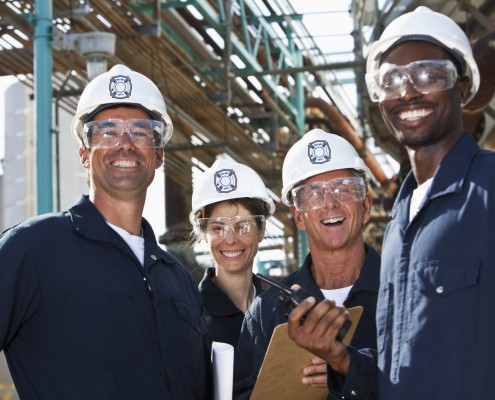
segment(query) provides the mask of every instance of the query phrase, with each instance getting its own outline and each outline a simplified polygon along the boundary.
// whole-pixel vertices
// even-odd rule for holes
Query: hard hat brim
[[[148,109],[142,105],[137,103],[109,103],[107,104],[103,104],[99,106],[87,115],[82,118],[82,123],[90,122],[95,116],[97,114],[102,111],[110,108],[129,107],[133,107],[141,109],[149,114],[152,120],[161,121],[162,117],[160,115]]]
[[[454,60],[457,64],[459,75],[463,78],[466,72],[466,63],[461,54],[460,54],[454,49],[447,46],[440,41],[430,36],[426,35],[406,35],[392,42],[389,46],[376,56],[379,58],[379,62],[380,64],[384,57],[397,46],[405,42],[418,41],[429,43],[437,46],[443,49],[448,53],[453,56]]]

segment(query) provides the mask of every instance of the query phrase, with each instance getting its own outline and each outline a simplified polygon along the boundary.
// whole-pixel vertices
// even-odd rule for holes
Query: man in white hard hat
[[[372,199],[367,190],[367,183],[370,177],[370,171],[351,144],[341,137],[315,128],[305,134],[288,152],[284,161],[282,176],[283,180],[282,201],[289,206],[298,229],[306,232],[310,251],[301,267],[281,282],[287,286],[298,285],[309,292],[319,301],[329,302],[343,314],[345,307],[363,306],[364,311],[351,342],[356,348],[374,347],[376,342],[375,317],[376,303],[378,292],[380,256],[374,248],[364,242],[363,230],[370,217]],[[275,327],[287,321],[288,310],[279,298],[279,290],[274,288],[262,293],[255,301],[246,315],[236,351],[234,372],[235,378],[234,393],[236,399],[247,399],[251,393]],[[327,363],[320,358],[308,359],[308,364],[303,370],[302,382],[307,385],[327,386]],[[337,336],[337,329],[332,335]]]
[[[66,212],[39,216],[11,228],[0,235],[0,349],[4,350],[18,394],[23,399],[67,399],[76,400],[143,399],[150,400],[179,399],[211,399],[210,348],[206,325],[202,317],[202,302],[194,280],[175,258],[160,248],[150,225],[142,216],[148,185],[152,182],[155,170],[162,165],[164,152],[163,146],[173,133],[163,98],[157,86],[145,76],[122,65],[117,65],[90,82],[82,93],[72,125],[74,135],[80,143],[79,157],[89,176],[89,196],[84,196]]]
[[[351,349],[329,341],[315,351],[328,361],[334,372],[341,374],[341,385],[333,391],[335,398],[346,399],[415,400],[420,399],[451,400],[492,398],[495,366],[495,351],[492,346],[495,322],[491,316],[494,308],[495,256],[495,153],[480,149],[470,133],[464,133],[461,108],[474,97],[478,89],[479,75],[467,37],[454,21],[425,7],[419,7],[414,11],[400,16],[387,27],[378,41],[371,46],[367,64],[367,83],[371,97],[380,103],[380,111],[390,131],[406,148],[412,167],[397,196],[385,235],[382,252],[382,271],[377,309],[377,351]],[[306,303],[292,315],[295,335],[298,328],[295,322],[312,304]],[[312,348],[310,341],[318,339],[311,335],[299,335],[297,339]],[[316,307],[311,312],[315,319],[326,314],[326,310]]]

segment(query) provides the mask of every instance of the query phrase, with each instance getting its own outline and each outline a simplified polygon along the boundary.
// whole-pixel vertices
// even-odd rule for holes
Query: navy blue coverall
[[[411,172],[407,177],[396,199],[385,234],[382,255],[382,271],[380,291],[377,308],[378,367],[376,371],[376,352],[369,350],[351,350],[350,371],[343,385],[334,391],[335,399],[354,399],[407,400],[430,399],[441,400],[494,399],[493,381],[495,374],[495,348],[492,344],[495,333],[495,320],[492,315],[495,305],[495,153],[480,149],[470,134],[466,133],[442,160],[418,213],[409,222],[409,211],[412,192],[418,186]]]
[[[208,268],[205,272],[205,274],[199,285],[199,290],[202,295],[205,306],[204,318],[206,319],[209,330],[212,340],[230,344],[235,348],[237,344],[245,314],[235,306],[229,297],[213,282],[212,278],[215,272],[215,268]],[[256,289],[256,295],[259,295],[263,290],[260,279],[253,274],[253,283]]]
[[[176,259],[158,246],[151,226],[143,219],[142,225],[145,242],[144,268],[122,238],[106,224],[102,216],[85,196],[66,212],[35,217],[4,232],[0,238],[0,348],[4,351],[17,391],[23,400],[86,400],[135,399],[158,400],[211,399],[211,372],[210,345],[206,324],[202,317],[202,301],[194,280]]]
[[[235,353],[234,380],[234,399],[248,399],[253,389],[274,329],[277,325],[287,322],[287,311],[284,305],[279,299],[279,289],[271,288],[262,293],[255,301],[246,315]],[[351,344],[357,348],[368,347],[376,347],[375,313],[379,285],[380,265],[380,256],[374,248],[366,244],[366,258],[359,277],[351,289],[347,298],[344,303],[345,307],[363,306],[363,313],[352,340]],[[283,280],[283,284],[290,287],[294,284],[298,284],[315,296],[316,300],[321,302],[324,298],[311,273],[312,255],[308,254],[302,266]]]

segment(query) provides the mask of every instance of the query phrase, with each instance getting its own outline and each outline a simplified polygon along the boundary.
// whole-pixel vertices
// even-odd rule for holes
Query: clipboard
[[[276,326],[271,339],[253,391],[250,400],[285,400],[289,399],[308,400],[326,400],[329,393],[328,388],[314,387],[302,384],[302,369],[310,364],[311,358],[315,356],[308,351],[297,346],[288,336],[288,323],[284,323]],[[363,307],[360,306],[347,309],[352,324],[342,342],[348,346],[353,336],[363,311]]]

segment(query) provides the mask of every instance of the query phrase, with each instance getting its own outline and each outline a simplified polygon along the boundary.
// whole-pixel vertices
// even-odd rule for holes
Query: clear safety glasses
[[[140,148],[159,148],[163,146],[165,131],[164,123],[161,121],[138,119],[121,120],[119,119],[109,119],[105,120],[92,121],[84,124],[83,135],[83,140],[85,147],[93,149],[110,149],[115,147],[121,142],[123,134],[127,134],[133,145]]]
[[[344,177],[330,180],[326,182],[317,182],[310,184],[304,185],[294,188],[291,192],[294,206],[298,211],[303,212],[322,208],[325,204],[326,198],[326,194],[330,193],[334,199],[340,204],[344,204],[358,202],[364,200],[366,193],[366,185],[364,179],[360,177]]]
[[[381,65],[371,76],[367,75],[365,79],[370,80],[375,93],[372,100],[377,101],[390,100],[399,98],[405,95],[406,86],[408,82],[413,86],[416,91],[422,94],[426,94],[451,89],[458,78],[457,69],[451,60],[423,60],[413,62],[404,66],[400,66],[386,63]]]
[[[227,236],[229,231],[232,231],[239,239],[246,238],[251,238],[257,236],[264,227],[265,219],[265,215],[252,215],[250,216],[220,217],[208,218],[200,218],[195,221],[195,226],[197,230],[201,234],[202,238],[209,240],[224,240]]]

